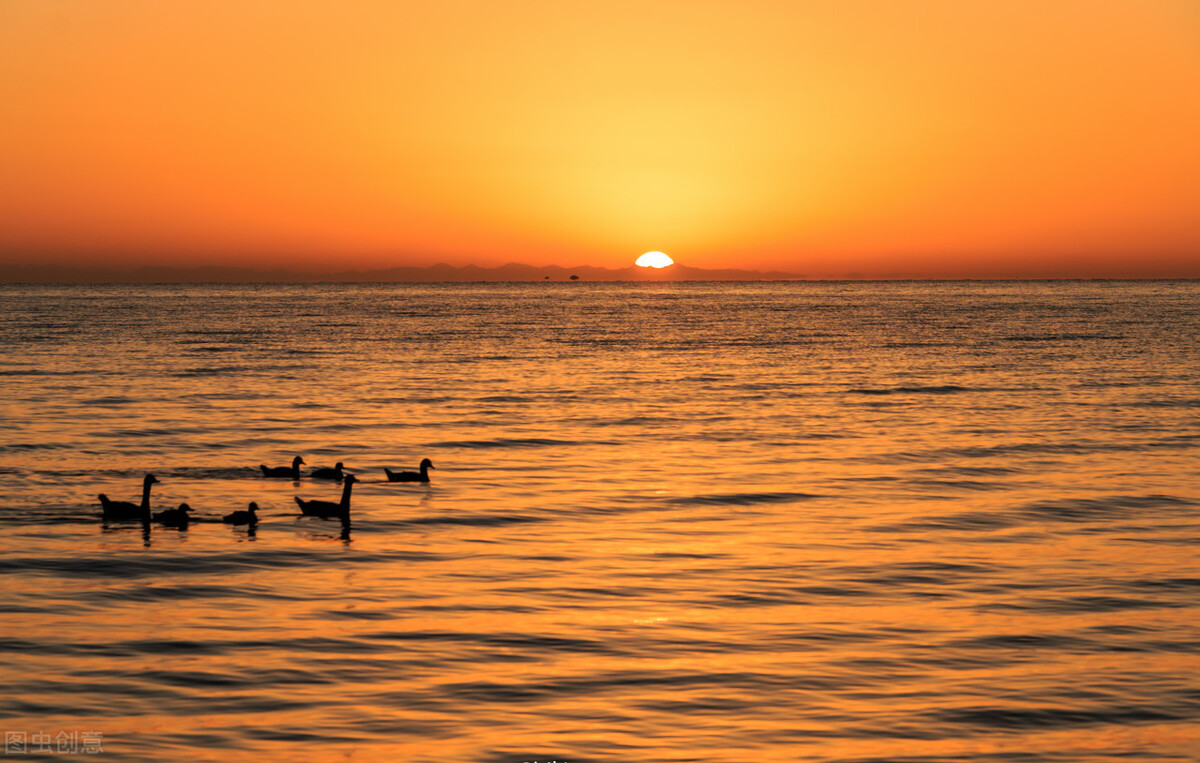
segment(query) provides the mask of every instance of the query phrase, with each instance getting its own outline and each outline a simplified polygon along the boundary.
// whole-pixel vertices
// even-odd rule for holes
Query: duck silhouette
[[[259,465],[264,477],[279,478],[289,478],[295,480],[299,480],[300,476],[299,466],[305,463],[303,459],[299,456],[295,456],[290,467],[269,467],[265,465]]]
[[[421,471],[417,472],[406,471],[394,472],[386,468],[384,470],[389,481],[392,482],[417,482],[426,483],[431,482],[428,473],[429,469],[435,468],[430,459],[426,458],[420,462],[419,469]]]
[[[349,520],[350,503],[352,486],[357,481],[354,475],[345,475],[344,486],[340,502],[336,503],[328,501],[314,500],[305,500],[295,496],[295,500],[301,510],[302,515],[319,517],[325,519],[339,517],[346,524]]]
[[[142,496],[140,505],[125,501],[112,501],[104,494],[99,494],[98,498],[102,507],[102,516],[104,520],[119,521],[140,521],[147,523],[151,520],[150,503],[150,495],[151,485],[159,482],[153,474],[147,473],[144,478]]]
[[[338,461],[334,468],[319,468],[312,471],[310,476],[319,479],[328,479],[337,481],[341,481],[344,477],[343,470],[343,462]]]
[[[253,525],[257,524],[257,513],[258,506],[256,502],[250,502],[247,510],[241,510],[235,511],[225,516],[222,521],[225,523],[236,525]]]
[[[173,527],[186,528],[189,521],[189,514],[192,510],[187,503],[181,503],[178,508],[165,510],[154,514],[152,519],[166,526]]]

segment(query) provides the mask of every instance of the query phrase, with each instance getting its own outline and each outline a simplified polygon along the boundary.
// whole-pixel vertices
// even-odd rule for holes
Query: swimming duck
[[[344,478],[343,469],[343,462],[338,461],[334,468],[319,468],[312,471],[310,477],[321,479],[331,479],[336,481],[340,481]]]
[[[235,511],[227,515],[223,518],[223,522],[235,525],[254,525],[258,522],[256,513],[258,506],[256,502],[250,502],[247,510],[241,510]]]
[[[419,469],[419,473],[407,471],[394,472],[386,468],[384,470],[390,482],[419,482],[426,483],[430,482],[428,471],[430,469],[435,468],[430,459],[426,458],[420,462]]]
[[[104,520],[121,521],[140,521],[148,523],[151,517],[150,510],[150,492],[152,484],[159,482],[152,474],[147,473],[144,478],[142,496],[140,505],[125,501],[112,501],[104,494],[99,494],[98,498],[102,506],[102,516]]]
[[[295,501],[299,506],[303,515],[320,517],[326,519],[337,517],[346,523],[349,519],[350,503],[352,486],[357,481],[354,475],[345,475],[343,492],[339,503],[316,500],[305,500],[295,496]]]
[[[189,520],[189,514],[192,510],[187,503],[181,503],[177,509],[169,509],[153,514],[153,520],[166,526],[173,527],[187,528]]]
[[[290,467],[268,467],[265,465],[259,465],[264,477],[281,478],[289,478],[295,480],[299,480],[300,476],[299,466],[305,463],[300,456],[295,456]]]

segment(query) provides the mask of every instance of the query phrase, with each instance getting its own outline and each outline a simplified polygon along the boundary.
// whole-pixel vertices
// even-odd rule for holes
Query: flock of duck
[[[144,478],[140,503],[112,500],[102,493],[98,495],[104,521],[139,521],[146,525],[156,522],[168,527],[187,528],[192,510],[186,502],[175,508],[152,513],[150,502],[151,485],[160,482],[153,474],[147,473]],[[350,504],[352,487],[359,480],[352,474],[344,473],[344,463],[338,462],[334,467],[314,469],[308,476],[312,478],[342,482],[343,489],[340,501],[308,500],[296,496],[295,500],[303,516],[312,516],[324,519],[339,518],[345,526],[349,524]],[[435,468],[429,458],[421,460],[418,471],[394,471],[384,468],[388,482],[408,482],[429,483],[429,469]],[[281,478],[299,481],[301,475],[300,466],[306,464],[300,456],[295,456],[290,467],[271,467],[259,465],[264,478]],[[238,510],[224,516],[222,520],[225,524],[253,526],[258,523],[257,502],[250,502],[247,510]]]

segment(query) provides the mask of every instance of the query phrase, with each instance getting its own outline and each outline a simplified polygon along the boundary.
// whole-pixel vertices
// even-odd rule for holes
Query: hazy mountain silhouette
[[[119,267],[74,267],[59,265],[6,265],[0,268],[0,283],[239,283],[385,282],[569,281],[575,275],[578,281],[662,281],[797,280],[805,277],[792,273],[735,269],[703,269],[676,264],[660,269],[631,266],[623,268],[539,266],[511,263],[498,267],[456,266],[441,263],[428,267],[401,267],[365,270],[311,271],[213,266],[186,268],[161,266]]]

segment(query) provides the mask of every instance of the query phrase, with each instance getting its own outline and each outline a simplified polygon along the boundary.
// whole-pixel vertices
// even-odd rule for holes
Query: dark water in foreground
[[[1196,761],[1200,714],[1200,283],[597,284],[176,287],[0,287],[0,681],[0,729],[54,745],[61,731],[120,760],[685,761]],[[357,476],[348,538],[337,523],[298,517],[292,495],[337,500],[336,484],[262,479],[257,464],[285,464],[298,453],[313,467],[341,461]],[[96,493],[135,500],[145,471],[156,473],[155,510],[188,501],[198,516],[188,530],[100,523]],[[411,469],[425,456],[436,465],[431,485],[386,483],[382,467]],[[254,499],[263,509],[256,533],[224,525],[218,518]]]

